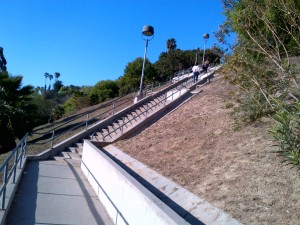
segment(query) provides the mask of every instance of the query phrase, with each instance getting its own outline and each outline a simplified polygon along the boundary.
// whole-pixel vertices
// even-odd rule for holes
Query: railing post
[[[88,127],[89,116],[89,113],[87,114],[86,125],[86,131]]]
[[[3,210],[5,206],[6,189],[7,180],[8,166],[8,162],[5,167],[3,179],[3,186],[4,184],[2,195],[2,200],[1,209]]]
[[[123,136],[124,123],[124,116],[122,116],[122,120],[121,133]]]
[[[167,92],[166,91],[165,96],[164,107],[166,104],[167,96]]]
[[[19,151],[19,147],[17,147],[16,151],[15,155],[16,153],[15,158],[14,168],[13,177],[13,183],[15,183],[16,172],[17,168],[17,163]],[[22,156],[22,151],[21,153],[21,158]]]
[[[51,148],[53,148],[53,139],[54,141],[55,130],[53,130],[52,133],[51,144]]]
[[[147,119],[148,111],[148,103],[146,103],[146,117]]]
[[[115,101],[113,101],[112,110],[112,115],[114,115],[115,103]]]
[[[25,139],[23,143],[22,154],[23,152],[23,156],[25,159],[27,147],[28,135],[29,134],[27,134]]]
[[[22,158],[25,157],[24,148],[26,147],[24,147],[26,140],[27,142],[27,137],[24,142],[21,143],[21,148],[20,157],[21,155],[20,159],[19,168],[21,169],[22,162]]]

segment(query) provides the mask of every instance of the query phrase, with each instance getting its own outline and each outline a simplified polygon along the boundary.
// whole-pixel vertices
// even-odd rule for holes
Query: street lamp
[[[204,51],[203,56],[202,65],[204,65],[205,53],[206,46],[206,42],[209,38],[209,34],[207,33],[206,32],[203,36],[204,40]]]
[[[199,48],[196,48],[195,51],[196,56],[195,57],[195,65],[198,65],[198,56]]]
[[[146,57],[147,50],[148,44],[149,41],[153,39],[154,35],[154,28],[152,26],[148,25],[147,25],[143,27],[142,34],[147,38],[145,38],[142,36],[145,41],[146,39],[146,42],[144,56],[142,70],[141,78],[140,83],[139,90],[137,95],[134,100],[134,104],[135,103],[143,98],[143,94],[142,91],[144,76],[144,72]],[[148,38],[149,36],[149,40]]]

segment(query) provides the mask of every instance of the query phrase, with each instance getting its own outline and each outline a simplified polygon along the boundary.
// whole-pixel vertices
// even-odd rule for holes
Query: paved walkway
[[[61,159],[63,160],[35,161],[29,161],[26,166],[6,221],[7,225],[92,225],[113,224],[109,218],[95,193],[80,169],[80,161],[72,159]]]

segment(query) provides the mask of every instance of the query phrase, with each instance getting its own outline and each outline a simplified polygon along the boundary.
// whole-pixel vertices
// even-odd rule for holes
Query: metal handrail
[[[116,99],[112,101],[111,101],[108,103],[101,104],[99,107],[92,109],[94,110],[89,110],[81,115],[79,115],[79,116],[69,120],[64,123],[61,124],[53,129],[54,130],[59,128],[67,124],[84,116],[88,115],[92,112],[93,112],[102,108],[104,108],[108,106],[112,103],[112,105],[115,105],[116,102],[121,101],[121,98],[123,97],[120,97]],[[44,135],[49,133],[49,131],[41,133],[33,131],[32,130],[31,134],[39,134]],[[128,101],[127,102],[133,98],[131,97],[127,97],[129,98],[125,98],[125,100],[127,99]],[[52,131],[53,130],[50,130],[50,134]],[[124,100],[123,98],[122,100]],[[121,103],[120,105],[122,105]]]
[[[5,202],[6,190],[7,184],[8,184],[11,177],[13,176],[12,180],[12,184],[16,182],[16,175],[18,163],[21,170],[22,166],[22,161],[26,156],[26,150],[28,137],[28,133],[27,133],[18,144],[4,162],[0,168],[0,173],[4,173],[2,177],[3,178],[3,182],[0,189],[1,201],[1,209],[2,211],[5,207]],[[9,169],[9,164],[11,159],[14,159],[14,164]]]
[[[163,103],[165,105],[166,102],[169,97],[172,97],[172,102],[173,100],[173,96],[179,92],[181,93],[182,87],[188,88],[187,87],[192,85],[189,84],[193,84],[193,79],[188,79],[184,82],[180,83],[175,87],[172,89],[172,93],[168,96],[168,91],[167,91],[163,93],[155,99],[159,99],[159,101],[157,102],[153,100],[150,100],[155,102],[155,104],[151,104],[150,101],[141,106],[138,106],[144,108],[144,111],[136,109],[137,110],[141,112],[136,112],[136,115],[131,118],[132,119],[127,118],[129,120],[126,122],[124,122],[124,117],[125,119],[127,117],[123,115],[119,117],[116,121],[122,120],[122,124],[116,123],[120,126],[114,128],[113,123],[110,126],[114,129],[110,131],[111,130],[107,129],[108,133],[105,135],[102,133],[103,141],[108,136],[112,137],[111,136],[112,133],[118,133],[115,131],[120,130],[121,130],[121,134],[123,134],[124,128],[125,125],[127,128],[127,124],[130,123],[137,118],[141,118],[140,116],[144,115],[145,113],[145,116],[147,119],[148,111]],[[97,131],[91,135],[92,139]],[[151,106],[149,107],[148,105],[150,102]],[[162,97],[163,96],[162,100],[158,98]],[[146,106],[146,110],[144,107],[144,106]]]
[[[87,120],[76,125],[75,125],[69,129],[57,135],[55,135],[55,130],[69,123],[73,120],[71,120],[57,127],[56,128],[45,133],[43,134],[51,134],[51,139],[43,142],[35,143],[28,143],[30,144],[41,145],[46,144],[50,142],[51,146],[52,149],[54,144],[53,145],[54,140],[63,135],[84,125],[86,130],[88,129],[88,127],[100,120],[98,118],[102,118],[103,119],[107,117],[101,117],[106,114],[112,115],[110,114],[114,115],[116,109],[121,107],[129,102],[131,102],[133,103],[132,97],[129,97],[124,99],[127,101],[123,101],[121,104],[117,104],[115,103],[121,100],[111,102],[113,107],[91,118],[89,116],[90,111],[87,113],[81,116],[74,119],[74,120],[83,116],[87,116]],[[95,120],[93,119],[98,119],[98,120],[93,123],[88,124],[91,120]],[[92,110],[95,111],[103,107],[103,104],[102,107],[100,107],[96,109]],[[108,104],[104,105],[106,106],[110,105]]]

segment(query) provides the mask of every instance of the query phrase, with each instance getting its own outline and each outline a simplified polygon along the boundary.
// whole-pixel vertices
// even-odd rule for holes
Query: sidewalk
[[[29,161],[26,166],[6,221],[6,225],[39,225],[43,224],[60,225],[93,225],[112,224],[112,223],[92,188],[87,181],[80,169],[80,160],[62,158],[61,160],[35,161]]]

